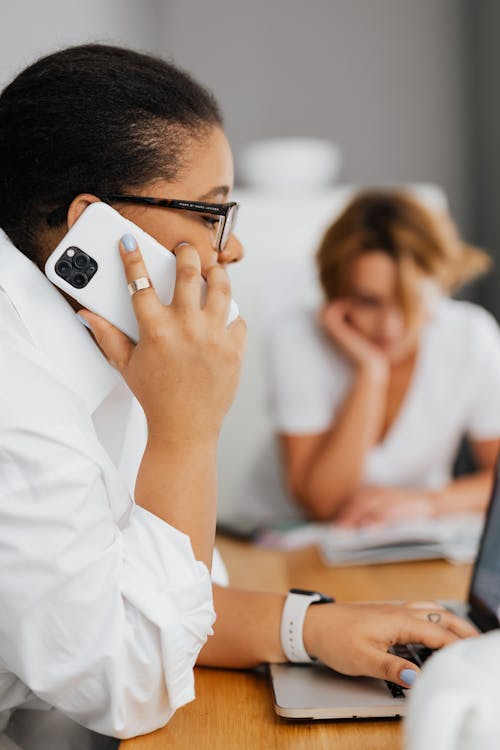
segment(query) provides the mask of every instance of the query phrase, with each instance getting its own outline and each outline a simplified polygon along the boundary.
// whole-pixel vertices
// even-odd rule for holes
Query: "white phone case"
[[[176,261],[174,255],[148,234],[102,201],[89,205],[48,258],[45,265],[45,273],[51,282],[75,299],[85,308],[105,318],[136,342],[140,336],[118,248],[121,237],[127,233],[132,233],[138,242],[152,283],[162,304],[170,304],[174,291],[176,276]],[[88,282],[83,288],[77,288],[59,274],[55,268],[61,260],[73,262],[67,255],[68,249],[74,256],[78,249],[95,261],[81,272],[88,277],[90,268],[96,268]],[[229,325],[239,314],[236,303],[232,299],[227,324]],[[200,276],[200,305],[203,306],[206,295],[206,281]],[[78,273],[78,269],[73,269],[70,275]]]

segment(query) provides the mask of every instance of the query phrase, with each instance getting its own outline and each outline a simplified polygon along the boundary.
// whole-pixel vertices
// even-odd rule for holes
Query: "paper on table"
[[[332,564],[362,564],[401,560],[444,558],[457,562],[467,562],[475,558],[484,520],[483,513],[446,515],[438,519],[416,519],[380,526],[349,529],[330,523],[303,523],[285,527],[274,527],[261,533],[257,541],[261,546],[283,549],[293,549],[313,545],[318,545],[326,562]]]

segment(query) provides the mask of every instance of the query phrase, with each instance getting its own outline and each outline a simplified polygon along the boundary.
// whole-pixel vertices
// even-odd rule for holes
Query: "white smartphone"
[[[176,257],[152,237],[132,222],[123,217],[109,205],[98,201],[89,205],[48,258],[45,265],[45,274],[52,283],[75,299],[84,307],[106,319],[137,343],[139,336],[138,327],[126,281],[123,265],[118,251],[119,241],[124,234],[131,233],[137,239],[151,281],[162,304],[171,304],[176,278]],[[236,303],[232,299],[228,318],[227,325],[237,318],[239,313]],[[206,296],[206,282],[200,275],[200,307],[204,304]]]

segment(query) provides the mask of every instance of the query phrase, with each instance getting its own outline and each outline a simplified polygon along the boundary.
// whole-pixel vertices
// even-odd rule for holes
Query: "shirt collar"
[[[62,295],[36,266],[13,245],[0,229],[0,286],[6,293],[17,312],[34,345],[50,359],[65,384],[83,399],[90,412],[94,412],[121,379],[118,373],[111,367],[98,347],[76,317],[75,312]]]

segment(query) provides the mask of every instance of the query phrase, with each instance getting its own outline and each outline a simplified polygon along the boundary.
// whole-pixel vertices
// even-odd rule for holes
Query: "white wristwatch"
[[[308,663],[316,661],[315,657],[311,657],[307,652],[303,643],[303,626],[308,607],[312,605],[328,603],[333,603],[335,599],[314,591],[292,588],[288,593],[283,610],[281,621],[281,644],[288,661],[298,663]]]

